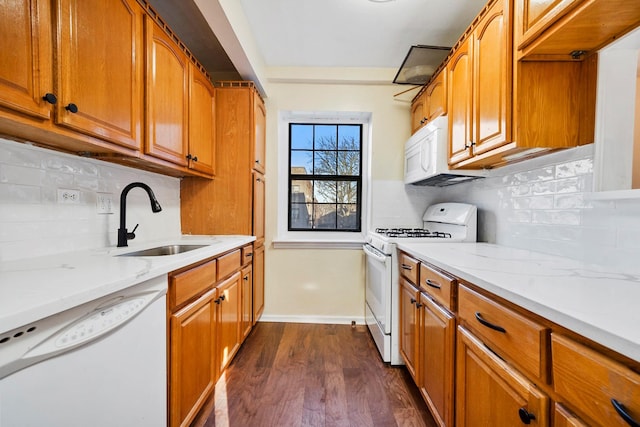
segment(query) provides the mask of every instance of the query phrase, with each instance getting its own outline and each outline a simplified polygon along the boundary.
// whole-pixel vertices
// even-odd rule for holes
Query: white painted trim
[[[273,240],[275,248],[329,248],[332,244],[336,248],[354,248],[354,243],[361,245],[370,226],[371,198],[371,180],[372,112],[319,111],[278,111],[278,154],[277,223],[277,235]],[[362,195],[361,206],[362,210],[361,229],[360,233],[348,232],[311,232],[297,231],[293,232],[287,230],[288,198],[288,125],[295,122],[304,123],[345,123],[362,124],[363,159],[362,164]]]
[[[360,317],[356,316],[355,317],[335,316],[318,316],[296,315],[269,315],[263,314],[259,320],[259,322],[298,323],[321,324],[351,324],[352,321],[355,321],[357,325],[365,325],[365,320],[364,316]]]
[[[640,189],[631,189],[627,190],[605,191],[585,193],[585,199],[599,201],[597,200],[606,201],[615,200],[636,199],[640,199]]]

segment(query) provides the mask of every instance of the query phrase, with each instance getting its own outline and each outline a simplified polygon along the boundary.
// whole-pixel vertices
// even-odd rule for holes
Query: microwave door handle
[[[380,262],[385,262],[386,260],[386,256],[380,254],[375,252],[369,247],[365,244],[364,246],[363,244],[363,249],[366,255],[369,256],[373,257],[375,259]]]

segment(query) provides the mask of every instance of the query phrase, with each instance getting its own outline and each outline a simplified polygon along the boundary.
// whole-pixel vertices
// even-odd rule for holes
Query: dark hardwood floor
[[[272,427],[307,426],[311,427],[334,426],[366,427],[417,426],[436,427],[415,385],[404,367],[393,367],[382,363],[366,326],[277,323],[258,323],[224,375],[217,383],[214,395],[208,401],[193,425],[197,427]]]

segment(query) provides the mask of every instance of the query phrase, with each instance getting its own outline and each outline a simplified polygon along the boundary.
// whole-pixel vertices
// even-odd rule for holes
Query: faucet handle
[[[140,224],[136,224],[136,225],[132,231],[131,232],[127,232],[127,240],[130,240],[135,238],[135,232],[139,225]]]

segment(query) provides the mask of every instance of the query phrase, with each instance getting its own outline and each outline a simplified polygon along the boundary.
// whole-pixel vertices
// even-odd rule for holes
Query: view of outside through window
[[[289,181],[289,230],[320,230],[343,231],[361,231],[360,211],[362,180],[361,176],[362,162],[362,126],[341,124],[293,124],[289,125],[290,168]]]

